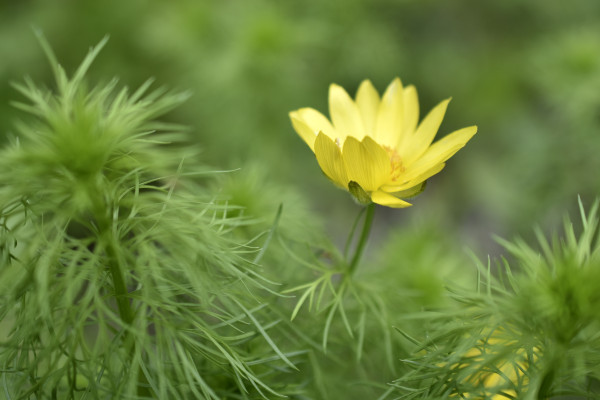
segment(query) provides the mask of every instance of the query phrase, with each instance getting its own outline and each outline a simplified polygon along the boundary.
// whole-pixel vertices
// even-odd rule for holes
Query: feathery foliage
[[[512,255],[494,267],[479,265],[478,287],[466,288],[465,262],[436,223],[422,231],[400,229],[372,253],[363,252],[373,210],[368,210],[360,237],[358,216],[343,252],[337,250],[322,232],[318,219],[306,208],[306,196],[269,178],[264,165],[223,174],[206,167],[183,127],[156,119],[169,120],[169,112],[189,96],[160,89],[150,92],[151,80],[132,92],[118,88],[117,80],[90,86],[85,75],[106,40],[94,47],[71,77],[60,66],[45,40],[39,37],[55,74],[56,88],[42,88],[30,79],[14,86],[26,99],[14,105],[27,113],[10,143],[0,149],[0,399],[52,399],[161,398],[252,399],[288,397],[294,399],[428,399],[461,398],[509,399],[596,398],[600,390],[600,337],[598,333],[600,250],[597,202],[586,216],[582,209],[583,232],[579,237],[567,218],[564,235],[548,241],[538,230],[539,252],[520,240],[501,242]]]
[[[477,290],[453,289],[454,306],[436,312],[413,314],[411,318],[425,320],[427,336],[420,338],[410,338],[415,345],[414,356],[404,361],[413,369],[393,383],[399,398],[410,399],[474,398],[509,399],[527,399],[579,398],[584,399],[597,398],[600,393],[600,337],[598,333],[600,326],[600,292],[597,287],[600,280],[600,247],[598,205],[597,200],[586,217],[581,202],[582,233],[577,237],[571,220],[565,217],[563,237],[555,235],[550,242],[538,230],[539,250],[534,249],[521,240],[509,241],[499,239],[514,260],[502,259],[495,277],[490,268],[479,265],[480,278]]]
[[[83,76],[106,41],[93,48],[71,78],[62,70],[45,40],[39,36],[55,74],[56,90],[38,88],[30,79],[15,86],[29,101],[15,104],[33,116],[18,125],[18,137],[0,151],[0,332],[0,378],[3,394],[7,399],[46,398],[249,398],[277,396],[276,390],[262,379],[274,370],[292,370],[292,354],[285,354],[271,338],[279,322],[267,312],[268,305],[258,302],[255,292],[273,293],[273,283],[262,275],[257,246],[233,241],[231,232],[252,222],[248,218],[227,216],[228,206],[220,205],[202,183],[214,175],[181,146],[182,131],[179,127],[154,120],[185,100],[187,94],[170,94],[161,89],[148,93],[150,81],[132,94],[125,88],[116,92],[116,80],[89,88]]]

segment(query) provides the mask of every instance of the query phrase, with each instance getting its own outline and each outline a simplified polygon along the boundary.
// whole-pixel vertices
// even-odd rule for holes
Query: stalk
[[[361,235],[354,254],[352,259],[349,265],[349,275],[353,275],[354,272],[361,258],[370,233],[371,228],[373,220],[375,208],[375,203],[370,203],[366,208],[366,213],[365,218],[362,229]]]
[[[115,292],[115,297],[119,313],[124,325],[131,326],[134,316],[128,298],[128,293],[124,277],[124,273],[121,267],[122,263],[115,250],[114,238],[111,237],[106,247],[106,250],[109,261],[109,266]]]
[[[126,266],[118,250],[118,241],[113,232],[113,222],[106,216],[104,211],[106,208],[100,201],[96,200],[93,205],[95,212],[99,233],[99,242],[103,244],[104,249],[106,253],[107,261],[113,284],[115,300],[117,304],[117,308],[125,330],[122,337],[122,342],[125,347],[129,349],[129,353],[132,361],[135,353],[136,343],[135,339],[130,333],[135,318],[135,314],[130,303],[125,276]],[[141,365],[138,371],[138,376],[137,395],[141,397],[152,397],[152,393],[147,379],[143,372]]]

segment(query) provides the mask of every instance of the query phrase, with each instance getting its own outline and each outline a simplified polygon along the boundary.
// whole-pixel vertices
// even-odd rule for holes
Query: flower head
[[[411,204],[402,199],[416,195],[422,191],[426,180],[443,169],[446,161],[468,142],[478,129],[475,125],[454,132],[432,144],[444,116],[449,100],[442,101],[419,123],[419,107],[417,93],[414,86],[403,87],[400,79],[396,78],[390,84],[381,98],[369,80],[362,81],[354,101],[340,85],[332,84],[329,90],[329,107],[331,123],[324,115],[312,108],[304,108],[291,112],[290,116],[294,129],[313,151],[322,170],[333,183],[349,192],[361,203],[373,203],[396,208],[407,207]]]
[[[460,362],[451,365],[451,373],[458,378],[458,382],[452,382],[453,390],[449,397],[454,398],[468,399],[481,398],[483,394],[487,400],[505,400],[519,398],[519,394],[526,392],[529,386],[530,367],[540,358],[541,350],[537,346],[529,348],[522,347],[517,341],[502,337],[503,329],[499,329],[486,338],[478,341],[477,345],[465,353]],[[468,391],[462,391],[466,387]]]

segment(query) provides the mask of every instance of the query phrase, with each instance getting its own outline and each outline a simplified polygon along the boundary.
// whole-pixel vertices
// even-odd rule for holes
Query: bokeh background
[[[90,47],[109,34],[111,39],[91,69],[90,79],[103,81],[118,75],[122,83],[134,88],[152,76],[157,84],[194,93],[186,104],[170,114],[168,118],[190,127],[190,145],[202,147],[203,161],[217,169],[235,169],[222,185],[235,202],[252,206],[252,196],[263,195],[275,208],[280,199],[299,199],[341,244],[357,207],[346,193],[336,189],[322,175],[312,154],[290,126],[287,112],[308,105],[327,113],[327,88],[332,81],[343,86],[353,95],[361,80],[369,77],[381,92],[395,76],[418,88],[422,114],[446,97],[454,97],[438,137],[464,126],[478,124],[479,133],[428,186],[412,208],[403,210],[378,209],[376,238],[394,237],[418,247],[418,238],[443,238],[451,249],[471,248],[480,257],[501,252],[491,236],[530,236],[532,225],[553,229],[566,212],[575,212],[578,194],[589,205],[599,192],[600,142],[600,2],[596,0],[508,0],[492,2],[469,0],[340,0],[270,1],[262,0],[180,1],[118,0],[92,1],[70,0],[0,0],[0,137],[10,134],[15,119],[25,116],[9,104],[22,98],[9,84],[29,75],[36,81],[52,85],[51,71],[31,27],[42,29],[67,71],[73,71]],[[285,207],[292,210],[297,203],[288,201]]]

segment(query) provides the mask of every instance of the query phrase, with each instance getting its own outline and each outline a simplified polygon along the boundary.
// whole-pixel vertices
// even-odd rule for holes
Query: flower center
[[[390,159],[391,169],[391,177],[392,181],[396,181],[405,170],[405,168],[402,163],[402,159],[396,150],[388,146],[384,145],[382,146],[388,154]]]

